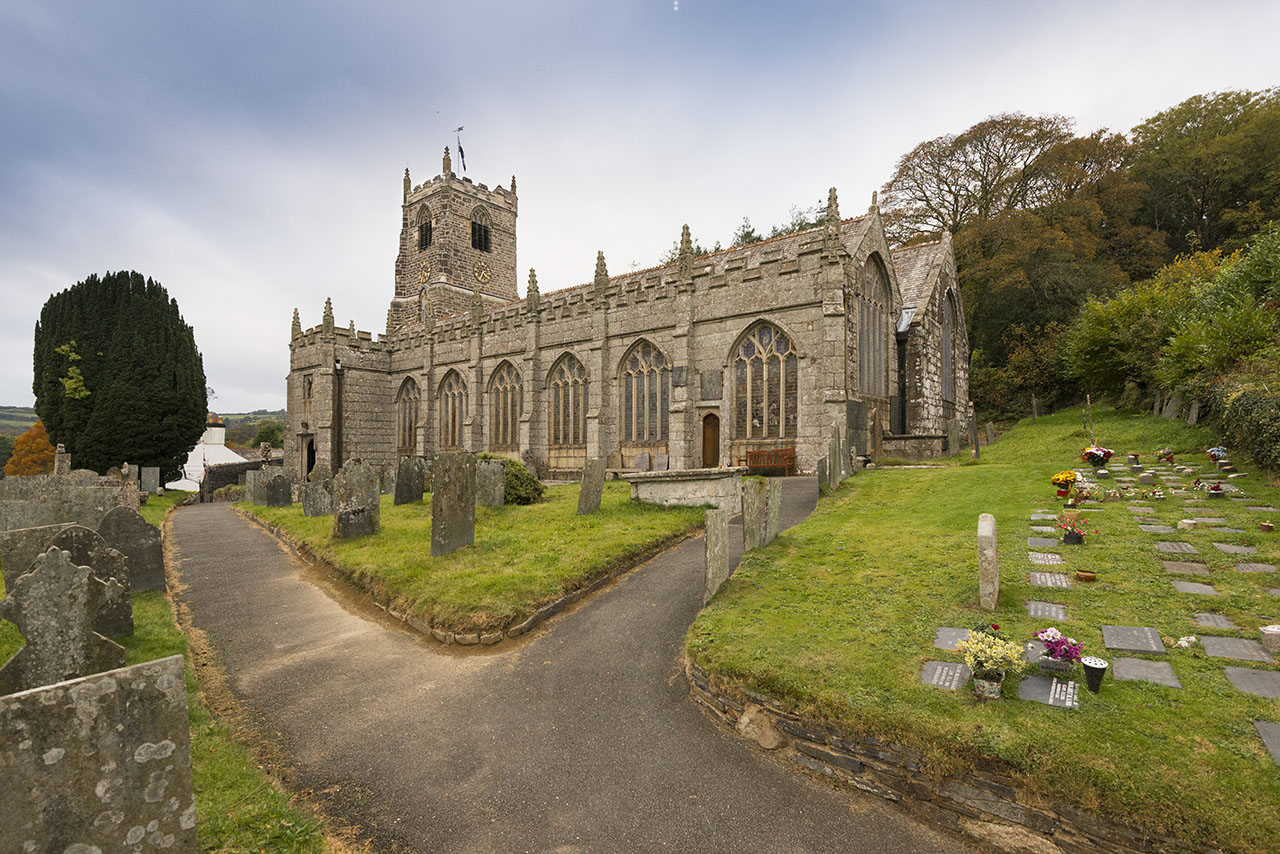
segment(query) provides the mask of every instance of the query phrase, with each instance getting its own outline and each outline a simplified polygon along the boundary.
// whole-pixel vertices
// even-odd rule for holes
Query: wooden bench
[[[745,464],[750,470],[761,469],[774,469],[781,468],[786,476],[795,474],[795,447],[790,447],[775,449],[746,450]]]

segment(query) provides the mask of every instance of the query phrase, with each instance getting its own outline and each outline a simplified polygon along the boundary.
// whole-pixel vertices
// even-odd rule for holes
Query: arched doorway
[[[316,463],[316,454],[314,438],[307,438],[304,443],[304,451],[305,455],[303,477],[308,477],[314,468]]]
[[[702,454],[702,464],[704,468],[718,468],[720,455],[720,418],[714,413],[710,413],[703,417],[702,426],[703,445]]]

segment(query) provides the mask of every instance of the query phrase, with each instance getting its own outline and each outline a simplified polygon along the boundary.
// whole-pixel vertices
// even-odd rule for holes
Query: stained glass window
[[[629,354],[623,361],[621,414],[622,422],[622,442],[649,442],[666,441],[668,437],[670,368],[661,352],[649,342],[642,340],[633,346]]]
[[[955,402],[955,373],[954,366],[953,333],[956,317],[954,294],[949,288],[945,295],[942,316],[941,341],[941,359],[942,381],[941,398],[946,402]]]
[[[858,339],[857,343],[858,355],[859,391],[866,396],[887,397],[888,377],[886,355],[889,332],[888,313],[890,306],[890,288],[887,274],[879,257],[873,254],[864,265],[863,290],[859,303]]]
[[[798,364],[794,348],[785,333],[770,324],[762,323],[753,328],[739,344],[734,355],[733,378],[735,432],[736,438],[794,438],[796,434],[797,414]]]
[[[419,388],[411,377],[404,380],[397,395],[397,428],[398,450],[401,455],[417,455],[417,418],[419,399]]]
[[[467,392],[465,384],[457,371],[450,371],[441,384],[440,399],[440,443],[441,447],[457,448],[462,446],[467,405]]]
[[[549,385],[549,396],[551,445],[561,447],[586,446],[587,373],[581,362],[571,354],[567,354],[557,362],[550,374]]]
[[[521,394],[522,390],[520,374],[510,362],[504,361],[495,372],[490,381],[490,448],[508,450],[519,448],[519,422],[522,405]]]

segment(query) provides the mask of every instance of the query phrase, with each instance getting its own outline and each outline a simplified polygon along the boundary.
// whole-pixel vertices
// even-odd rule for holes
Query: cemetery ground
[[[1238,561],[1280,565],[1280,534],[1260,533],[1258,523],[1269,517],[1247,507],[1279,504],[1280,490],[1247,464],[1248,477],[1233,481],[1255,502],[1170,495],[1163,500],[1088,502],[1086,545],[1037,549],[1065,556],[1065,566],[1035,566],[1029,560],[1027,537],[1055,535],[1031,531],[1033,511],[1062,512],[1049,478],[1060,469],[1081,468],[1080,450],[1092,443],[1076,409],[1015,426],[976,461],[927,469],[876,469],[860,473],[819,503],[814,513],[767,548],[751,553],[687,633],[687,654],[719,684],[745,688],[804,718],[825,723],[851,738],[870,737],[919,751],[927,772],[941,776],[980,768],[1010,775],[1029,797],[1073,806],[1150,834],[1230,851],[1275,851],[1280,834],[1280,767],[1269,755],[1252,721],[1280,719],[1280,701],[1236,690],[1224,668],[1237,666],[1275,672],[1276,664],[1210,656],[1201,642],[1184,649],[1173,646],[1180,636],[1256,638],[1258,627],[1280,621],[1280,574],[1234,569]],[[1080,688],[1077,709],[1063,709],[1018,698],[1017,680],[1005,680],[1003,701],[979,703],[965,685],[952,692],[922,684],[921,671],[926,660],[961,661],[959,653],[933,647],[938,627],[968,628],[983,622],[997,623],[1006,636],[1021,643],[1050,625],[1084,642],[1084,651],[1113,663],[1099,694]],[[1098,443],[1114,449],[1113,471],[1134,451],[1149,465],[1157,448],[1172,446],[1177,462],[1212,470],[1203,450],[1214,443],[1211,433],[1168,420],[1114,411],[1095,411],[1094,430]],[[1105,648],[1101,625],[1155,627],[1168,652],[1135,657],[1169,663],[1182,687],[1114,679],[1116,659],[1134,654]],[[975,531],[979,513],[994,513],[999,527],[1000,597],[996,611],[979,610]],[[1164,571],[1154,543],[1165,539],[1192,543],[1207,574],[1195,578]],[[1095,569],[1099,580],[1062,589],[1029,586],[1029,571]],[[1184,517],[1224,518],[1237,532],[1212,531],[1209,524],[1162,534],[1140,531],[1136,515],[1175,528]],[[1066,620],[1028,616],[1029,599],[1064,604]],[[1172,580],[1208,582],[1217,595],[1178,592]],[[1236,628],[1207,628],[1195,620],[1203,612],[1226,616]],[[1257,553],[1242,557],[1220,551],[1214,542],[1255,546]],[[1133,503],[1152,507],[1131,513]]]
[[[281,509],[240,503],[236,505],[301,542],[362,589],[436,628],[459,633],[497,631],[520,621],[542,605],[580,589],[621,566],[636,564],[696,530],[704,517],[701,509],[632,504],[626,482],[607,482],[599,512],[577,516],[577,484],[551,485],[543,501],[530,505],[476,506],[475,545],[435,558],[428,553],[431,536],[430,493],[421,501],[394,507],[388,494],[381,500],[381,531],[377,535],[338,540],[331,539],[332,516],[305,517],[300,504]]]
[[[202,850],[217,852],[293,852],[307,854],[353,850],[345,844],[326,837],[325,828],[310,807],[299,804],[259,767],[259,762],[224,717],[213,715],[210,706],[219,704],[209,694],[210,685],[200,685],[193,671],[193,659],[199,655],[179,628],[169,599],[163,591],[133,593],[134,634],[119,639],[125,649],[128,666],[181,653],[187,658],[186,681],[198,829]],[[188,494],[170,491],[163,496],[154,496],[139,510],[148,523],[163,527],[167,511]],[[23,640],[13,623],[0,621],[0,661],[6,660],[22,646]],[[0,579],[0,598],[3,594],[3,583]]]

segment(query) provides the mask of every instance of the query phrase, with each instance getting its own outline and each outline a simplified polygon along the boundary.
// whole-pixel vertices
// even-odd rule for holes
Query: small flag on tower
[[[464,174],[465,174],[466,170],[465,153],[460,141],[460,132],[464,130],[464,126],[460,126],[455,129],[455,136],[460,160]]]

